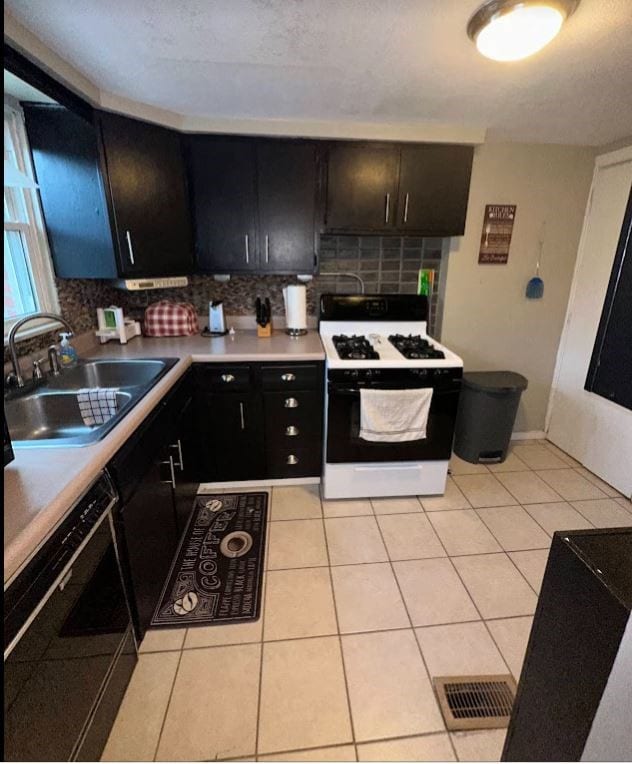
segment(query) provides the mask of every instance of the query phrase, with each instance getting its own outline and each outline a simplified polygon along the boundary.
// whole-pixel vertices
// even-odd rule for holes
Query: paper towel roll
[[[307,329],[306,302],[306,287],[302,285],[291,285],[284,288],[283,292],[286,312],[286,327],[289,329]]]

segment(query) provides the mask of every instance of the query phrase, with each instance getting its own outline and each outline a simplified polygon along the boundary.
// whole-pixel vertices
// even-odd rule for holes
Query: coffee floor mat
[[[151,627],[170,627],[221,624],[255,620],[260,616],[268,502],[267,492],[255,493],[234,493],[198,495],[187,527],[182,538],[159,602],[151,622]]]

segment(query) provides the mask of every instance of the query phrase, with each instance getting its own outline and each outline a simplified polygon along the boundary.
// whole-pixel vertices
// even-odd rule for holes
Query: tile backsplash
[[[360,292],[360,282],[348,274],[361,278],[367,293],[416,293],[418,272],[421,267],[435,269],[435,293],[431,301],[429,328],[431,335],[440,322],[441,306],[440,292],[443,239],[410,237],[352,236],[321,236],[320,266],[321,274],[306,284],[308,314],[317,316],[320,293],[326,292],[351,293]],[[117,289],[107,282],[96,280],[57,279],[57,285],[61,312],[78,334],[96,329],[96,308],[115,304],[122,307],[127,315],[141,319],[147,305],[162,299],[192,302],[199,314],[206,315],[209,300],[224,300],[226,315],[249,315],[254,313],[254,302],[257,296],[270,298],[274,316],[284,314],[282,290],[287,284],[296,283],[295,277],[253,275],[232,277],[227,283],[216,282],[211,276],[196,275],[189,278],[189,285],[183,288],[132,292]],[[56,340],[56,332],[19,343],[18,350],[21,357],[46,346]],[[5,362],[9,359],[5,347]]]

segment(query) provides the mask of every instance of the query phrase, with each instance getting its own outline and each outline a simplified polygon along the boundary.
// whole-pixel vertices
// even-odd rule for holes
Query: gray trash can
[[[518,373],[507,371],[464,372],[455,429],[454,452],[461,458],[471,463],[499,463],[505,460],[522,391],[528,387],[528,380]]]

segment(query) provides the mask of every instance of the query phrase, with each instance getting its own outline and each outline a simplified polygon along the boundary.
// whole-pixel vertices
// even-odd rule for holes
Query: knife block
[[[266,325],[262,327],[261,325],[257,324],[257,334],[258,338],[267,338],[271,336],[272,330],[272,324],[270,320]]]

